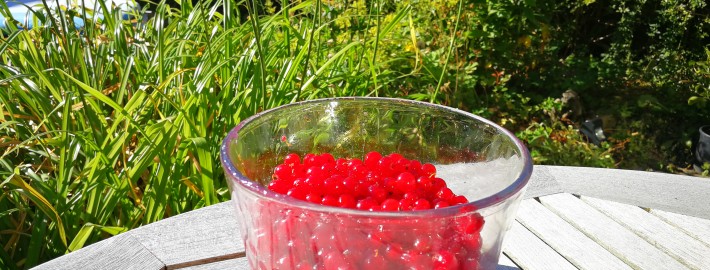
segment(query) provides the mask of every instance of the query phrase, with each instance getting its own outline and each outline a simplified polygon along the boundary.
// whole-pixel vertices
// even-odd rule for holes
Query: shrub
[[[299,100],[340,96],[388,96],[430,101],[471,111],[504,125],[526,141],[537,164],[546,164],[653,169],[686,166],[691,158],[689,142],[700,123],[710,123],[710,57],[707,3],[700,1],[620,1],[464,1],[420,0],[414,1],[317,0],[311,1],[263,1],[182,1],[178,7],[150,6],[155,15],[147,21],[125,21],[114,11],[78,30],[70,18],[91,16],[91,11],[72,9],[36,13],[36,19],[45,26],[23,31],[9,24],[0,44],[0,152],[0,232],[4,248],[0,250],[0,268],[27,268],[111,235],[229,198],[218,160],[219,145],[225,133],[243,119],[263,110]],[[576,131],[582,120],[599,115],[606,119],[609,140],[597,147]],[[569,89],[579,94],[585,111],[577,117],[563,117],[564,104],[555,100]],[[0,13],[9,18],[6,2],[0,2]]]

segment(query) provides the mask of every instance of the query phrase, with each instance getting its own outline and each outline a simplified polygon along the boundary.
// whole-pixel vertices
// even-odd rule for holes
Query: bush
[[[11,25],[0,43],[0,128],[2,194],[0,198],[0,232],[0,242],[6,243],[0,251],[0,268],[26,268],[124,231],[229,198],[218,159],[219,144],[226,132],[241,120],[260,111],[299,100],[340,96],[388,96],[424,100],[461,108],[499,122],[525,140],[538,164],[547,164],[652,169],[685,168],[692,157],[689,144],[700,123],[710,123],[710,110],[705,110],[710,98],[710,53],[708,9],[703,1],[448,1],[434,0],[404,1],[326,0],[277,2],[183,1],[181,7],[151,6],[155,14],[149,21],[123,21],[116,12],[77,31],[70,18],[92,15],[75,9],[35,14],[44,26],[25,31]],[[583,120],[598,116],[604,118],[609,140],[595,147],[576,131]],[[578,108],[556,99],[569,90],[578,94],[581,102]],[[0,1],[0,12],[8,18],[6,3]],[[565,112],[584,108],[578,114]]]

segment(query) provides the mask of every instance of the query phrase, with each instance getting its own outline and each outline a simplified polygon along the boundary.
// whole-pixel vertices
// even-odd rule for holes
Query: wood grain
[[[518,222],[514,222],[510,230],[508,231],[503,244],[503,251],[513,262],[523,269],[554,269],[558,270],[571,269],[578,269],[569,262],[549,246],[528,230]]]
[[[575,197],[569,194],[556,194],[539,198],[543,205],[564,219],[569,223],[626,263],[637,269],[689,269],[679,262],[607,216]]]
[[[562,188],[563,192],[580,195],[584,195],[653,209],[657,209],[701,218],[710,219],[710,205],[707,201],[710,193],[710,181],[702,178],[673,174],[626,170],[579,167],[555,166],[535,166],[533,175],[550,175]]]
[[[547,169],[543,166],[539,165],[533,166],[533,171],[529,181],[527,187],[526,193],[524,194],[524,198],[533,198],[553,194],[560,193],[564,192],[563,187],[558,183],[557,179],[558,177],[554,175]]]
[[[236,270],[250,270],[246,257],[241,257],[243,258],[232,259],[204,264],[186,267],[180,270],[221,270],[225,269]]]
[[[664,251],[672,257],[692,269],[710,269],[710,248],[703,243],[691,237],[682,231],[654,216],[638,207],[589,197],[581,197],[582,200],[613,219],[644,239],[659,249]]]
[[[656,216],[657,216],[666,222],[675,226],[689,235],[694,238],[703,242],[710,247],[710,220],[673,213],[655,209],[653,209],[649,212]]]
[[[229,201],[212,206],[200,209],[173,217],[128,232],[136,237],[144,246],[164,263],[168,269],[174,269],[228,259],[243,257],[245,249],[243,245],[233,209],[233,202]]]
[[[60,270],[65,269],[69,270],[80,269],[92,270],[115,269],[121,269],[152,270],[165,269],[165,265],[154,255],[148,250],[135,238],[128,234],[122,234],[88,246],[76,251],[47,262],[33,268],[33,269],[40,270],[46,269],[50,270]]]
[[[499,260],[498,266],[497,266],[496,270],[519,270],[520,268],[509,258],[505,254],[501,254]]]
[[[579,269],[632,269],[629,266],[601,246],[535,200],[528,199],[521,202],[518,212],[517,219],[520,223],[550,246],[557,252]]]

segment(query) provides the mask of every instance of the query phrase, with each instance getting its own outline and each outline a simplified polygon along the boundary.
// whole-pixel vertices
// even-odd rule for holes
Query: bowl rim
[[[259,198],[288,205],[296,209],[302,209],[319,212],[326,212],[357,216],[394,218],[403,217],[428,217],[442,215],[448,215],[461,212],[472,207],[476,210],[483,209],[506,202],[512,197],[523,191],[530,179],[533,168],[532,160],[528,149],[513,133],[489,120],[471,113],[447,106],[424,102],[397,98],[373,97],[336,97],[310,100],[291,103],[260,112],[242,121],[229,132],[222,142],[220,152],[220,159],[228,181],[232,181],[231,185],[236,184],[233,188],[241,188]],[[523,166],[515,181],[495,194],[464,204],[437,209],[433,209],[413,211],[371,211],[322,205],[296,199],[286,195],[274,192],[262,185],[244,176],[234,165],[229,156],[229,143],[238,140],[238,134],[241,129],[261,117],[286,108],[301,106],[310,104],[349,101],[361,101],[365,101],[394,102],[417,106],[422,106],[462,115],[484,123],[494,128],[501,134],[505,134],[515,145],[520,150]]]

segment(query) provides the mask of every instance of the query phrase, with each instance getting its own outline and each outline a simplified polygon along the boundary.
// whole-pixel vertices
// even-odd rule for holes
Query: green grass
[[[404,8],[385,24],[377,24],[375,35],[363,30],[360,36],[334,41],[328,32],[333,23],[325,14],[328,7],[318,1],[304,1],[286,6],[279,12],[266,16],[247,16],[238,6],[248,7],[250,11],[262,7],[246,5],[242,2],[216,1],[175,9],[159,6],[154,17],[144,23],[121,20],[117,13],[77,31],[67,16],[91,17],[91,11],[51,11],[48,16],[36,14],[44,26],[28,30],[10,29],[0,44],[0,154],[0,244],[0,268],[27,268],[118,233],[174,215],[230,199],[218,158],[218,148],[225,134],[241,120],[262,110],[301,100],[325,97],[381,95],[386,90],[387,82],[411,74],[396,74],[381,66],[397,59],[379,62],[378,44],[390,38],[393,31],[402,31],[408,9]],[[372,13],[360,15],[359,21],[381,21],[375,8]],[[0,5],[0,13],[8,13],[4,0]],[[216,8],[232,11],[219,13]]]
[[[301,100],[343,96],[386,96],[431,101],[473,112],[505,126],[526,142],[537,163],[649,169],[675,164],[682,170],[691,158],[691,139],[699,124],[707,124],[710,54],[706,44],[707,15],[702,2],[687,4],[680,0],[647,9],[646,1],[617,4],[546,1],[438,1],[334,0],[281,1],[281,9],[276,9],[276,1],[212,0],[193,5],[188,1],[174,9],[156,2],[154,16],[146,21],[126,21],[103,5],[105,19],[90,20],[94,11],[73,8],[36,13],[35,20],[45,26],[27,30],[11,28],[0,36],[0,269],[25,269],[116,234],[174,215],[230,199],[218,156],[218,148],[226,133],[241,120],[263,110]],[[585,119],[565,119],[568,108],[557,99],[568,89],[578,91],[588,115],[599,114],[611,120],[607,142],[595,147],[579,134],[577,126]],[[72,16],[89,19],[88,26],[76,31]],[[0,1],[0,13],[8,17],[7,1]],[[678,30],[655,35],[663,27]],[[627,4],[639,11],[628,12]],[[134,15],[140,19],[145,9]]]

